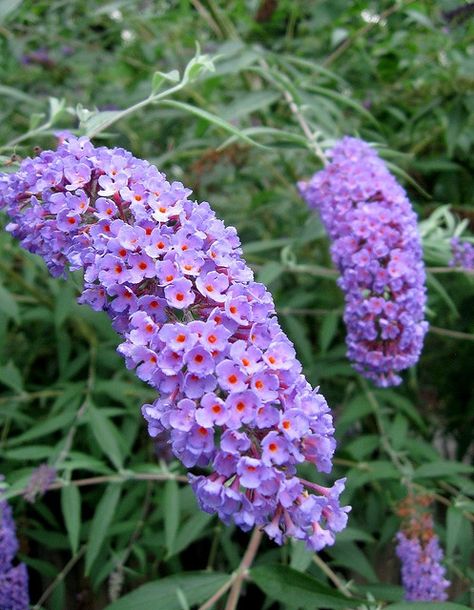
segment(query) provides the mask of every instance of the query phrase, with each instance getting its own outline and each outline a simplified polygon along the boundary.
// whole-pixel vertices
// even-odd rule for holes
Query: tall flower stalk
[[[347,329],[348,356],[356,370],[379,386],[391,386],[401,383],[399,372],[415,364],[419,358],[428,326],[424,318],[426,294],[421,242],[417,228],[417,218],[405,193],[374,150],[366,142],[345,136],[327,155],[332,161],[308,181],[298,183],[300,193],[311,208],[319,211],[323,223],[332,241],[331,255],[341,274],[338,283],[345,294],[345,306],[344,319]]]
[[[342,479],[329,488],[300,478],[296,470],[299,463],[310,462],[321,472],[330,472],[335,444],[331,413],[323,396],[306,382],[293,347],[276,320],[272,297],[263,285],[255,282],[241,255],[240,242],[235,229],[218,220],[208,204],[189,200],[190,191],[178,182],[170,182],[156,168],[121,149],[95,148],[87,138],[66,138],[55,151],[47,151],[33,159],[24,160],[18,173],[0,178],[0,204],[12,218],[7,228],[26,249],[42,256],[54,276],[64,275],[66,269],[84,269],[84,288],[79,302],[109,313],[114,328],[124,339],[118,349],[129,368],[160,393],[156,401],[141,408],[152,438],[165,433],[173,451],[186,467],[211,468],[211,472],[188,475],[201,508],[247,530],[259,525],[279,544],[288,536],[304,540],[311,549],[318,550],[334,542],[334,534],[346,526],[348,507],[341,507],[338,499],[344,487]]]
[[[474,244],[466,241],[461,241],[459,238],[455,237],[450,241],[452,257],[450,262],[450,266],[457,267],[467,270],[474,270]]]
[[[15,525],[10,507],[6,501],[0,498],[0,608],[3,610],[27,610],[29,606],[28,583],[28,576],[26,566],[22,563],[15,566],[13,564],[14,558],[18,550],[18,541],[16,536]]]
[[[443,601],[447,600],[446,590],[451,583],[445,578],[445,569],[442,564],[444,556],[439,540],[433,528],[433,520],[431,514],[425,511],[431,499],[417,496],[409,496],[402,504],[399,509],[399,513],[403,518],[401,530],[397,534],[397,540],[396,553],[401,563],[401,575],[406,601]]]

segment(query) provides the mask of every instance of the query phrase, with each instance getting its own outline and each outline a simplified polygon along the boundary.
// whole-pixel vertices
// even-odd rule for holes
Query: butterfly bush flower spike
[[[293,347],[276,320],[273,299],[264,286],[254,281],[251,269],[244,263],[236,230],[219,220],[206,202],[198,203],[189,198],[191,192],[178,182],[170,182],[155,167],[122,149],[95,148],[87,138],[65,138],[55,152],[48,151],[33,159],[24,160],[18,173],[0,178],[0,203],[12,218],[7,228],[30,251],[42,256],[54,276],[63,275],[66,269],[84,269],[84,289],[79,301],[109,314],[114,328],[124,339],[118,349],[130,369],[159,392],[157,400],[142,407],[151,437],[168,440],[172,450],[187,468],[211,468],[211,474],[189,474],[190,482],[202,509],[246,530],[259,525],[279,544],[288,536],[304,540],[310,549],[318,550],[334,542],[335,533],[345,528],[349,507],[340,507],[339,497],[345,485],[342,479],[329,488],[299,478],[296,466],[310,461],[320,473],[330,472],[335,444],[331,413],[323,396],[306,382]]]
[[[474,245],[466,241],[462,241],[457,238],[452,238],[451,243],[452,258],[450,262],[450,266],[457,267],[470,271],[474,271]]]
[[[428,325],[424,320],[424,310],[426,298],[425,279],[421,243],[417,228],[417,219],[404,190],[396,181],[377,154],[368,144],[355,138],[345,137],[328,154],[331,160],[326,168],[318,172],[307,182],[300,182],[298,186],[301,194],[310,207],[319,211],[323,223],[332,241],[331,256],[341,275],[337,282],[345,294],[344,320],[347,328],[348,357],[356,370],[379,386],[391,386],[401,383],[399,372],[415,364],[419,358]]]
[[[433,522],[431,514],[423,512],[423,507],[419,505],[417,499],[413,500],[409,498],[400,512],[406,516],[401,529],[396,536],[397,542],[396,553],[401,563],[401,572],[402,582],[405,592],[405,600],[410,601],[447,601],[446,590],[451,583],[445,578],[445,569],[442,564],[444,556],[439,540],[433,529]]]
[[[13,561],[18,549],[18,542],[16,537],[15,526],[10,507],[5,500],[0,499],[0,608],[3,610],[27,610],[29,606],[28,583],[28,576],[26,567],[23,563],[13,566]]]

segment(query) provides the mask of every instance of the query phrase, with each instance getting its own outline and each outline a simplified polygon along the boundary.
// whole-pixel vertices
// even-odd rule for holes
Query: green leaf
[[[262,266],[259,270],[257,274],[257,281],[262,283],[268,286],[274,281],[280,277],[285,270],[284,266],[279,263],[275,261],[269,261]]]
[[[107,456],[113,464],[119,471],[123,466],[123,457],[120,445],[120,435],[116,427],[109,418],[105,416],[103,412],[89,403],[88,414],[90,427],[101,449]]]
[[[206,527],[212,519],[212,515],[199,511],[198,511],[190,517],[179,529],[175,538],[174,543],[169,553],[170,556],[175,555],[179,553],[190,545],[202,535]]]
[[[228,132],[231,133],[247,143],[247,144],[261,148],[268,148],[245,135],[242,131],[220,117],[214,114],[195,106],[174,100],[164,100],[157,102],[161,105],[176,108],[195,115]]]
[[[6,314],[7,318],[13,319],[18,325],[20,321],[19,318],[19,309],[17,304],[11,293],[7,290],[0,284],[0,310]]]
[[[463,99],[459,97],[453,104],[451,111],[447,117],[446,138],[448,157],[452,157],[459,139],[467,125],[467,120],[468,116],[464,108]]]
[[[333,340],[338,328],[338,324],[340,316],[337,312],[332,312],[324,316],[321,326],[319,335],[321,350],[322,354],[326,353],[328,348]]]
[[[114,515],[121,493],[121,485],[117,484],[110,484],[106,489],[98,505],[93,518],[89,534],[89,539],[85,559],[85,575],[88,576],[94,562],[102,548],[106,536]]]
[[[356,421],[360,420],[373,411],[370,403],[365,395],[361,394],[355,396],[345,407],[341,415],[338,420],[338,426],[346,426],[346,427]]]
[[[359,528],[349,526],[337,534],[337,539],[338,543],[347,542],[357,541],[361,541],[371,543],[375,541],[373,536],[364,530]]]
[[[54,320],[56,328],[59,329],[72,312],[77,306],[75,300],[75,296],[71,284],[67,283],[60,286],[60,290],[58,290],[55,298],[54,309]]]
[[[41,123],[45,118],[45,113],[39,112],[32,112],[29,118],[29,130],[32,131],[39,127]]]
[[[452,506],[448,508],[447,517],[446,551],[447,556],[451,556],[456,548],[458,542],[462,524],[463,518],[462,512],[457,508]]]
[[[234,120],[245,116],[270,105],[276,102],[281,96],[280,92],[264,91],[257,91],[255,92],[247,93],[243,95],[239,94],[236,101],[224,107],[220,113],[220,115],[227,120]]]
[[[312,561],[313,552],[308,550],[304,542],[299,540],[292,539],[291,550],[291,556],[290,567],[300,572],[305,572],[308,568]]]
[[[216,67],[215,74],[216,76],[220,76],[230,74],[234,74],[248,68],[256,62],[260,55],[252,49],[247,49],[240,45],[240,47],[234,55],[228,59],[223,60],[218,63]]]
[[[61,508],[71,547],[72,553],[75,555],[78,549],[81,521],[81,500],[80,493],[77,487],[73,485],[69,485],[61,489]]]
[[[337,542],[339,543],[328,549],[328,553],[335,561],[340,566],[346,567],[356,572],[365,578],[369,582],[377,582],[377,576],[372,566],[360,548],[351,542]]]
[[[51,446],[47,445],[30,445],[32,446],[27,446],[9,450],[2,452],[3,456],[7,459],[12,460],[43,460],[48,458],[51,456],[52,450]]]
[[[10,97],[18,101],[23,102],[34,105],[38,105],[38,101],[34,97],[29,95],[24,92],[9,86],[4,85],[0,85],[0,95]],[[0,11],[1,14],[1,8]]]
[[[49,418],[28,430],[24,433],[12,439],[9,443],[9,447],[23,444],[23,443],[46,435],[60,429],[67,428],[74,418],[76,414],[72,411],[66,411],[56,416]]]
[[[85,120],[81,121],[81,127],[84,129],[85,135],[91,138],[103,131],[117,121],[123,115],[123,111],[108,111],[92,112]]]
[[[428,199],[432,198],[430,194],[413,178],[406,172],[397,165],[387,161],[385,161],[387,168],[397,176],[398,176],[407,182]]]
[[[11,13],[15,11],[21,4],[23,0],[2,0],[0,3],[0,23],[5,22]]]
[[[204,72],[214,72],[215,68],[213,60],[207,55],[201,55],[199,51],[199,47],[198,45],[197,53],[195,57],[193,57],[186,67],[183,77],[183,83],[193,82]]]
[[[179,524],[180,517],[179,492],[178,483],[174,480],[170,480],[165,483],[164,489],[163,508],[164,513],[165,541],[168,554],[169,556],[174,545]]]
[[[70,451],[67,459],[63,465],[63,468],[71,472],[78,469],[92,471],[90,472],[106,474],[111,472],[110,467],[106,466],[105,462],[86,454],[75,451]]]
[[[265,240],[261,240],[253,242],[248,243],[243,245],[244,254],[246,255],[268,251],[269,250],[281,248],[290,244],[293,243],[293,240],[288,238],[278,238],[280,239]]]
[[[357,592],[365,594],[369,593],[378,600],[383,600],[389,602],[397,602],[403,599],[404,593],[403,587],[398,585],[392,585],[385,583],[372,583],[365,585],[357,584]]]
[[[307,328],[296,316],[288,315],[282,315],[281,317],[291,339],[294,343],[299,356],[305,366],[310,366],[313,361],[313,351],[311,342],[307,335]]]
[[[6,386],[20,393],[24,392],[23,391],[23,381],[20,373],[18,369],[11,360],[7,365],[0,367],[0,382]]]
[[[472,466],[458,462],[444,460],[440,460],[421,465],[421,466],[416,469],[413,475],[413,479],[428,478],[435,478],[448,476],[463,473],[470,473],[474,472],[474,468]]]
[[[391,441],[393,448],[398,451],[404,447],[404,444],[407,437],[408,427],[408,421],[404,415],[397,413],[393,422],[388,431],[388,435]]]
[[[372,123],[378,127],[378,121],[373,116],[373,115],[357,102],[349,97],[338,92],[333,89],[330,89],[312,84],[309,85],[306,83],[302,85],[310,91],[317,93],[335,101],[342,105],[346,105],[362,115]]]
[[[165,81],[176,83],[180,81],[180,75],[178,70],[172,70],[166,73],[160,71],[156,71],[153,76],[152,81],[152,93],[156,93],[160,89],[162,85]]]
[[[424,421],[420,415],[417,409],[409,400],[397,393],[387,389],[384,389],[384,391],[376,390],[373,391],[377,398],[381,404],[385,401],[393,405],[396,409],[401,411],[417,425],[422,431],[426,431],[427,427]]]
[[[455,303],[447,291],[444,287],[433,274],[427,272],[426,281],[428,287],[434,289],[445,303],[456,318],[459,318],[460,316],[459,312]]]
[[[287,62],[294,64],[301,67],[309,69],[310,71],[318,73],[338,82],[343,86],[347,87],[348,83],[338,74],[313,61],[290,55],[273,54],[272,56],[276,61]]]
[[[254,568],[250,571],[251,578],[260,589],[271,598],[288,605],[293,608],[316,608],[320,606],[330,609],[356,608],[360,600],[346,598],[312,577],[286,566],[280,565],[265,565]]]
[[[279,144],[294,144],[298,148],[308,148],[308,142],[306,138],[296,133],[291,132],[275,128],[264,126],[243,128],[240,133],[250,137],[257,136],[262,136],[268,138],[270,142],[268,146],[276,146]],[[232,136],[223,143],[217,149],[221,150],[234,143],[238,139],[236,136]]]
[[[186,572],[186,573],[169,576],[156,581],[145,584],[105,608],[105,610],[148,610],[156,610],[160,608],[168,610],[182,610],[182,605],[180,601],[178,591],[184,592],[187,602],[191,606],[202,603],[211,597],[231,576],[219,573],[199,572]]]

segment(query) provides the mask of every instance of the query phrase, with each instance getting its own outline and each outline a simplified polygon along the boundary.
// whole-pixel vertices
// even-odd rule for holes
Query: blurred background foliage
[[[339,442],[334,476],[348,476],[346,499],[353,507],[349,526],[334,545],[316,558],[296,544],[280,548],[264,543],[238,606],[269,609],[363,607],[360,602],[329,597],[325,585],[365,600],[365,608],[377,608],[402,599],[393,539],[399,525],[395,507],[410,487],[432,495],[437,530],[446,548],[452,600],[472,604],[473,441],[474,276],[449,272],[449,238],[455,233],[473,234],[474,54],[474,7],[459,0],[422,1],[290,0],[132,0],[108,2],[93,0],[3,0],[0,4],[0,169],[12,172],[19,159],[55,145],[54,131],[98,132],[95,142],[126,147],[192,188],[198,200],[209,200],[219,216],[238,229],[248,261],[274,294],[281,322],[296,347],[310,382],[321,387],[334,411]],[[249,537],[197,511],[191,490],[179,479],[184,473],[163,444],[151,444],[138,408],[154,394],[123,367],[108,319],[74,303],[81,277],[52,281],[41,261],[22,251],[3,230],[0,239],[0,469],[6,476],[21,540],[21,557],[29,567],[34,608],[101,609],[144,583],[152,583],[109,608],[191,608],[209,598],[238,566]],[[303,115],[323,149],[345,133],[374,142],[405,185],[420,217],[429,274],[428,318],[432,326],[418,367],[408,372],[400,389],[373,390],[354,373],[345,357],[342,295],[337,288],[322,225],[299,198],[294,184],[322,167],[298,122]],[[195,43],[215,60],[215,71],[206,71],[171,97],[118,117],[116,113],[148,98],[158,71],[183,70],[195,54]],[[28,503],[22,496],[34,470],[43,463],[57,470],[52,490]]]

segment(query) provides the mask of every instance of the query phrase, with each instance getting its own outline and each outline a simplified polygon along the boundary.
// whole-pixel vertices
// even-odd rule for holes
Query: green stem
[[[198,610],[210,610],[214,605],[228,590],[234,582],[237,576],[237,571],[231,575],[231,578],[223,584],[205,603],[198,608]]]
[[[91,486],[112,483],[124,483],[130,481],[152,481],[161,482],[171,480],[184,483],[188,483],[188,478],[184,475],[176,475],[172,473],[144,473],[127,472],[120,474],[106,475],[74,480],[62,480],[56,481],[50,484],[45,491],[58,490],[71,485],[78,487]],[[8,495],[8,499],[20,496],[24,494],[25,488]]]
[[[161,93],[157,94],[153,94],[131,106],[110,116],[108,120],[103,122],[94,129],[88,132],[88,135],[91,139],[110,126],[120,120],[151,104],[155,103],[162,99],[171,95],[182,89],[186,86],[187,82],[181,81],[180,83]]]
[[[444,336],[460,340],[474,341],[474,334],[467,333],[459,331],[450,330],[430,325],[428,330],[432,333],[437,335]]]
[[[435,274],[460,273],[462,273],[470,275],[474,275],[474,269],[467,269],[460,267],[427,267],[425,271]]]
[[[327,563],[322,560],[316,552],[313,556],[313,561],[323,572],[331,581],[336,587],[340,591],[347,597],[352,598],[353,596],[349,589],[347,584],[343,583],[336,574]]]
[[[59,572],[55,578],[47,588],[41,596],[36,604],[32,608],[32,610],[41,610],[42,605],[50,596],[54,591],[59,584],[65,579],[68,574],[85,553],[86,549],[86,545],[84,545],[70,560],[66,565],[61,572]]]

